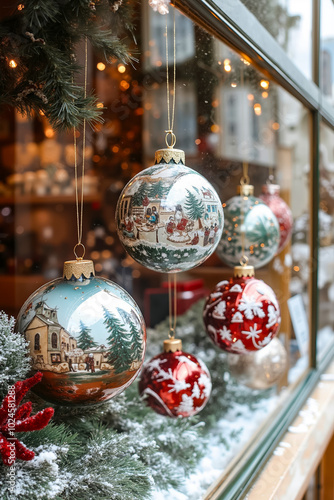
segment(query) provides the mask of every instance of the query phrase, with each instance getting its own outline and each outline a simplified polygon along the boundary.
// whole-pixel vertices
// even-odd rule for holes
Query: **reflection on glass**
[[[176,119],[177,148],[186,149],[187,164],[207,177],[217,190],[224,204],[235,195],[243,172],[243,165],[247,163],[250,183],[254,185],[254,195],[259,197],[266,182],[280,185],[280,197],[290,206],[294,221],[292,239],[270,263],[256,270],[256,277],[263,280],[274,290],[280,304],[282,320],[279,339],[286,348],[289,368],[279,386],[287,386],[297,380],[308,367],[308,326],[307,321],[309,310],[308,295],[309,273],[309,189],[308,180],[310,168],[309,143],[309,116],[306,108],[253,66],[251,61],[244,58],[196,26],[193,26],[195,49],[187,61],[177,61],[177,74],[176,107],[182,109],[182,117]],[[210,479],[202,477],[200,465],[196,471],[196,489],[193,488],[194,475],[181,490],[186,498],[202,499],[206,487],[229,466],[229,457],[237,455],[284,395],[284,391],[278,396],[275,388],[258,394],[253,390],[261,384],[256,376],[251,390],[242,385],[244,374],[230,368],[234,365],[223,350],[216,350],[205,332],[202,321],[203,304],[196,306],[186,349],[190,352],[195,348],[211,371],[214,395],[200,416],[205,421],[209,445],[205,458],[212,471]],[[166,119],[165,102],[165,77],[146,86],[144,94],[144,124],[145,167],[151,162],[155,148],[163,146]],[[198,268],[189,271],[185,277],[194,277],[203,279],[207,288],[212,291],[218,282],[230,279],[234,270],[224,266],[216,254]],[[305,337],[298,329],[298,319],[292,324],[290,310],[296,309],[296,303],[305,321]],[[146,38],[143,52],[149,58],[148,50],[153,41]],[[294,18],[295,25],[289,31],[291,35],[286,42],[288,47],[298,23]],[[282,43],[284,32],[280,29],[276,34]],[[258,422],[246,430],[246,421]],[[240,432],[238,438],[233,434],[236,424]],[[292,296],[297,298],[295,303],[288,303]],[[249,411],[255,399],[257,408]],[[164,28],[159,19],[161,37]],[[155,24],[155,16],[150,15],[151,22]],[[218,440],[220,446],[213,451]],[[239,416],[234,415],[238,406]],[[180,327],[180,336],[185,331]],[[186,315],[184,325],[189,322]],[[225,442],[220,441],[223,434]],[[310,64],[310,57],[305,60]]]
[[[334,34],[333,30],[334,20],[334,6],[332,0],[321,0],[321,22],[320,26],[321,42],[320,65],[320,69],[321,89],[326,99],[333,104],[334,102]]]
[[[334,152],[333,148],[334,140],[334,132],[322,123],[320,138],[320,195],[319,218],[320,231],[319,236],[318,286],[319,292],[319,329],[317,339],[317,349],[320,356],[326,353],[329,343],[332,343],[334,338],[334,234]]]
[[[291,58],[296,66],[302,71],[307,78],[311,79],[312,53],[312,0],[240,0],[254,15],[276,40],[284,50]]]
[[[278,408],[289,391],[280,390],[298,379],[307,367],[308,359],[300,332],[292,326],[288,300],[297,297],[301,312],[307,319],[308,311],[310,208],[308,179],[310,175],[309,135],[309,115],[306,108],[253,66],[252,61],[242,57],[181,14],[177,14],[177,67],[175,132],[177,137],[176,147],[186,151],[186,165],[201,173],[215,187],[223,203],[235,196],[246,164],[256,198],[260,196],[263,185],[279,184],[281,198],[290,206],[294,221],[292,239],[270,263],[256,270],[256,275],[273,289],[279,302],[282,320],[279,338],[287,351],[288,369],[280,383],[267,391],[256,391],[261,380],[254,380],[253,389],[241,384],[242,377],[231,376],[227,354],[214,346],[205,332],[202,318],[204,297],[217,283],[231,278],[233,270],[222,263],[217,255],[213,255],[201,266],[181,275],[178,297],[179,324],[177,332],[184,342],[184,350],[201,358],[211,371],[214,393],[199,418],[205,422],[202,436],[197,428],[191,428],[196,443],[200,442],[204,458],[185,482],[155,493],[157,499],[172,498],[199,500],[213,481],[226,472],[232,459],[246,446],[274,409]],[[104,105],[104,121],[91,136],[86,156],[87,172],[85,220],[86,256],[95,260],[97,272],[116,281],[128,290],[143,309],[151,327],[163,319],[168,308],[168,298],[160,274],[139,265],[126,255],[117,237],[114,219],[116,202],[125,184],[140,171],[152,164],[155,150],[163,147],[167,124],[166,97],[165,18],[151,11],[147,2],[142,2],[142,16],[138,16],[138,38],[140,42],[141,61],[136,68],[119,64],[103,67],[98,60],[90,62],[97,92]],[[12,115],[2,123],[13,123],[13,130],[3,128],[0,156],[2,168],[0,232],[6,236],[0,248],[0,271],[8,281],[0,281],[3,290],[10,288],[21,293],[9,304],[3,293],[0,306],[15,315],[26,298],[38,285],[56,276],[63,260],[71,255],[75,240],[75,208],[73,176],[73,137],[60,137],[51,130],[44,117],[34,117],[33,123]],[[307,18],[296,19],[297,7],[311,2],[254,2],[245,4],[257,15],[266,15],[270,31],[288,51],[294,49],[294,60],[309,67],[309,38],[301,44],[293,42]],[[167,320],[150,333],[147,359],[157,355],[169,326]],[[198,237],[210,239],[211,224],[203,218]],[[147,202],[155,206],[161,194],[147,195]],[[334,164],[328,138],[328,165]],[[172,55],[172,29],[169,29],[169,48]],[[332,297],[328,282],[323,290]],[[301,57],[300,45],[305,47],[305,57]],[[187,310],[196,298],[203,299]],[[189,239],[187,249],[197,244]],[[144,212],[142,201],[136,208]],[[170,57],[170,75],[174,68]]]

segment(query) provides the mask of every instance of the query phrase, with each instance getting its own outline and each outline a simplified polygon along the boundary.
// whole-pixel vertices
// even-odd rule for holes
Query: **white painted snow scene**
[[[159,164],[142,171],[133,178],[124,189],[119,199],[116,211],[117,228],[120,239],[128,253],[141,264],[153,270],[163,272],[175,272],[187,270],[199,265],[213,253],[219,242],[222,232],[224,220],[222,204],[217,193],[208,181],[201,175],[195,171],[181,164]]]

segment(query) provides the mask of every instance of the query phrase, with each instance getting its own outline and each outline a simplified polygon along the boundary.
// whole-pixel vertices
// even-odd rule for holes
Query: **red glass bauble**
[[[163,415],[171,417],[187,417],[195,415],[203,409],[209,399],[211,391],[211,379],[209,371],[203,362],[192,355],[181,351],[167,352],[160,354],[152,359],[145,365],[141,374],[139,385],[139,391],[141,395],[145,397],[147,404],[156,412]]]
[[[248,276],[246,277],[235,277],[229,280],[225,280],[217,284],[214,290],[207,299],[203,315],[207,333],[215,344],[226,351],[234,353],[242,353],[246,351],[254,351],[262,348],[267,345],[278,332],[281,320],[280,315],[280,308],[273,290],[261,280]]]
[[[290,240],[292,234],[293,224],[293,218],[292,213],[289,207],[285,201],[279,196],[280,192],[280,186],[275,184],[266,184],[262,186],[262,193],[259,198],[263,200],[269,207],[272,211],[276,217],[278,221],[280,230],[280,240],[279,244],[278,251],[279,252],[285,247]]]

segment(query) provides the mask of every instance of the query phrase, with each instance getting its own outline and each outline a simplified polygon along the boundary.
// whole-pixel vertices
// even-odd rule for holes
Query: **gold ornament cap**
[[[254,194],[254,186],[249,184],[242,184],[238,186],[237,192],[242,196],[253,196]]]
[[[168,339],[164,340],[163,345],[164,351],[165,353],[172,352],[181,351],[182,349],[182,343],[181,339],[169,338],[171,339]]]
[[[262,185],[262,193],[266,194],[270,194],[272,195],[281,193],[280,192],[280,185],[276,184],[267,183],[267,184]]]
[[[234,277],[240,278],[243,277],[252,277],[255,275],[255,271],[253,266],[245,265],[244,266],[240,265],[241,266],[235,266],[234,269]]]
[[[182,150],[176,149],[169,147],[171,148],[166,148],[160,149],[155,152],[155,164],[165,163],[168,164],[172,163],[185,165],[185,152]]]
[[[92,260],[77,259],[77,260],[64,261],[63,276],[66,280],[70,280],[74,278],[78,280],[82,277],[88,279],[95,276],[95,272],[94,265]]]

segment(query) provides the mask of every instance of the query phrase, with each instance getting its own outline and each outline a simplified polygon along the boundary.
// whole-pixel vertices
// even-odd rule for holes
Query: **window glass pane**
[[[320,67],[321,87],[324,96],[332,105],[334,102],[334,34],[333,30],[334,20],[334,6],[332,0],[321,0],[321,23],[320,27],[321,39]]]
[[[241,0],[242,3],[253,13],[260,23],[264,26],[291,58],[296,66],[302,71],[307,78],[311,79],[312,73],[312,0]]]
[[[329,345],[333,342],[334,338],[334,262],[334,131],[322,123],[320,138],[320,195],[319,218],[320,231],[319,232],[319,252],[318,275],[319,303],[319,328],[317,340],[317,349],[320,356],[326,353]]]
[[[205,298],[219,282],[232,279],[233,270],[215,253],[201,266],[179,275],[177,335],[182,338],[184,350],[203,360],[210,369],[213,386],[213,396],[198,418],[205,424],[191,427],[191,440],[199,446],[198,459],[189,477],[169,487],[157,482],[153,499],[171,498],[199,500],[210,486],[250,444],[272,420],[274,411],[282,407],[294,384],[308,369],[308,329],[309,241],[310,201],[309,197],[310,153],[309,113],[307,109],[245,59],[178,12],[176,18],[178,49],[177,64],[175,131],[177,138],[176,147],[186,151],[186,164],[203,175],[218,192],[224,207],[227,227],[226,202],[236,196],[245,165],[257,198],[263,189],[276,192],[272,184],[280,186],[280,196],[291,209],[293,220],[292,239],[266,264],[256,269],[256,277],[272,287],[279,302],[282,320],[279,336],[281,353],[285,348],[288,364],[280,379],[266,389],[267,380],[283,365],[278,346],[267,364],[249,357],[241,359],[216,347],[204,330],[203,317]],[[143,311],[150,330],[146,361],[159,353],[168,331],[168,296],[165,276],[142,267],[126,254],[116,233],[115,217],[116,203],[125,184],[142,169],[153,165],[155,150],[163,147],[167,125],[166,90],[166,60],[164,50],[165,19],[142,2],[142,14],[138,15],[136,32],[141,56],[137,66],[115,64],[105,67],[89,52],[89,78],[104,106],[104,123],[87,132],[84,237],[87,258],[94,259],[97,274],[116,281],[130,293]],[[39,286],[61,274],[63,261],[71,258],[76,239],[76,216],[74,190],[74,150],[72,134],[55,134],[43,116],[34,116],[31,120],[7,110],[1,118],[0,143],[1,177],[0,192],[0,231],[2,238],[0,249],[0,308],[15,315],[28,296]],[[160,186],[158,190],[138,197],[142,201],[136,206],[127,198],[120,207],[121,220],[133,209],[133,219],[124,226],[131,239],[134,223],[151,236],[150,243],[156,244],[154,225],[158,223],[168,236],[173,233],[177,251],[181,240],[189,251],[214,239],[217,208],[208,190],[202,191],[205,213],[190,221],[185,204],[173,214],[180,219],[179,228],[167,222],[166,213],[160,213],[161,202],[165,195]],[[245,317],[263,318],[262,309],[250,303],[243,305],[245,329],[240,333],[256,343],[261,330],[257,322],[247,327]],[[283,14],[282,26],[275,36],[288,39],[297,26]],[[248,257],[262,261],[262,239],[247,247]],[[58,348],[63,356],[72,347],[56,335],[50,338],[50,348]],[[281,230],[288,228],[287,209],[280,208],[277,216],[285,215]],[[261,224],[252,231],[252,236],[268,237]],[[60,354],[52,353],[51,364],[57,366],[63,359]],[[40,351],[42,338],[35,336],[32,349]],[[126,395],[130,400],[137,392],[136,381]],[[160,419],[151,411],[149,418],[163,428]],[[158,445],[165,452],[164,432]],[[284,31],[289,24],[294,26],[287,36]],[[251,368],[248,377],[243,370],[248,364]],[[268,325],[274,316],[268,311]],[[75,339],[80,332],[70,332]],[[233,243],[227,243],[227,254]],[[221,329],[219,335],[230,333]],[[261,352],[275,344],[269,343]],[[78,129],[78,144],[82,138]]]

